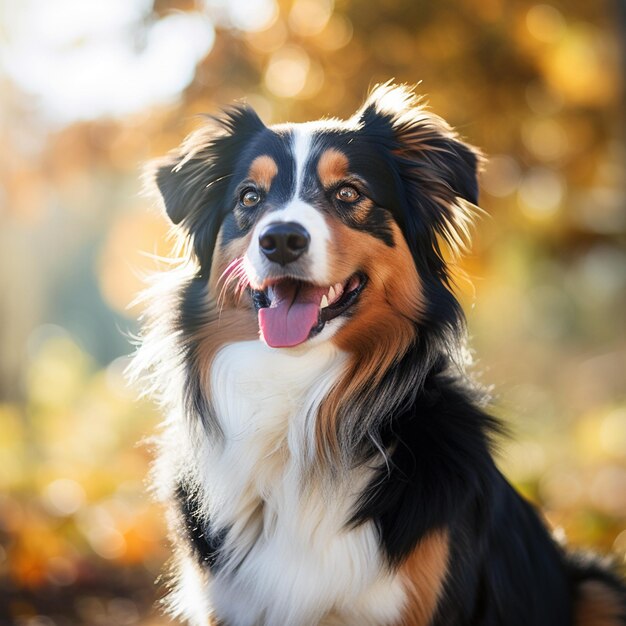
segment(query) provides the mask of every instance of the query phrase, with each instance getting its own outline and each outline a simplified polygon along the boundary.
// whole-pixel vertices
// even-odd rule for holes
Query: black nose
[[[299,258],[308,248],[310,241],[310,236],[306,229],[298,223],[290,222],[278,222],[269,225],[262,233],[259,238],[259,243],[262,253],[270,260],[276,262],[283,266],[293,262]]]

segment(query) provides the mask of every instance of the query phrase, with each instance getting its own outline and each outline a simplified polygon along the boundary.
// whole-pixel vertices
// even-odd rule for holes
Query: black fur
[[[204,392],[203,385],[199,370],[199,341],[197,337],[198,331],[211,319],[214,313],[208,306],[208,289],[206,281],[202,276],[196,276],[187,283],[181,286],[179,303],[174,328],[174,332],[179,332],[181,336],[180,347],[180,358],[185,370],[185,383],[183,396],[185,408],[185,414],[188,419],[199,420],[207,431],[207,435],[215,436],[210,427],[216,421],[207,419],[213,410]]]
[[[186,540],[190,546],[199,564],[216,572],[219,565],[219,552],[225,537],[227,529],[215,531],[211,528],[210,524],[205,515],[200,513],[201,508],[196,495],[185,483],[181,482],[177,486],[174,496],[177,503],[182,520],[182,527]]]

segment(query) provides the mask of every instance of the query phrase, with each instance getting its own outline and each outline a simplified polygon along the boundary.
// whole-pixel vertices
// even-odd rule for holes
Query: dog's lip
[[[367,278],[365,274],[361,272],[356,272],[347,279],[343,284],[343,289],[341,294],[327,306],[320,309],[320,322],[324,324],[329,321],[343,314],[356,303],[367,282]]]
[[[368,281],[367,275],[359,269],[343,281],[324,287],[328,289],[327,302],[326,306],[320,306],[318,322],[311,332],[311,336],[319,333],[327,322],[347,312],[357,301]],[[319,287],[318,284],[289,276],[266,279],[261,283],[261,288],[251,288],[254,303],[257,310],[270,307],[272,303],[271,292],[273,286],[284,280],[293,280]]]

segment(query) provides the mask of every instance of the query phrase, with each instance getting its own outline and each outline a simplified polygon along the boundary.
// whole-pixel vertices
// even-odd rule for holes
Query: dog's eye
[[[257,205],[260,201],[261,197],[259,192],[252,188],[248,188],[243,190],[240,196],[240,203],[244,206],[249,208]]]
[[[336,191],[335,196],[340,201],[348,203],[353,203],[357,201],[360,197],[359,191],[352,186],[348,185],[344,185]]]

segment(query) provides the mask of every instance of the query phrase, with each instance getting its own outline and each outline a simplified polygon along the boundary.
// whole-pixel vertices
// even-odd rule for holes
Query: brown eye
[[[344,185],[336,191],[335,196],[340,201],[348,203],[353,203],[357,201],[360,197],[359,192],[352,186],[348,185]]]
[[[240,198],[240,203],[244,206],[249,208],[256,206],[260,202],[261,198],[260,194],[255,190],[251,188],[247,188],[241,193]]]

